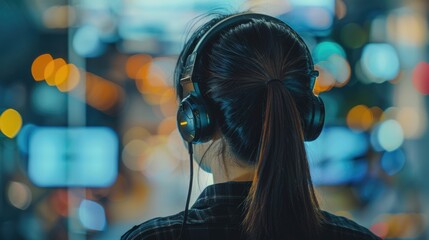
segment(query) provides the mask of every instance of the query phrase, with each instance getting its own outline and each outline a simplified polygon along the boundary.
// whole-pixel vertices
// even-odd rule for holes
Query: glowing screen
[[[116,179],[118,169],[118,140],[116,135],[111,129],[103,127],[72,128],[48,127],[44,128],[36,128],[29,137],[29,154],[28,173],[31,180],[34,184],[44,187],[74,186],[91,187],[103,187],[110,186]]]

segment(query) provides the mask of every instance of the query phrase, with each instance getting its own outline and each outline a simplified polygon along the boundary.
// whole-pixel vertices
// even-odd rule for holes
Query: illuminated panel
[[[78,128],[53,128],[38,128],[34,130],[30,136],[28,173],[31,180],[34,184],[44,187],[73,186],[105,187],[110,185],[115,181],[117,174],[118,142],[117,137],[111,129],[102,127]]]

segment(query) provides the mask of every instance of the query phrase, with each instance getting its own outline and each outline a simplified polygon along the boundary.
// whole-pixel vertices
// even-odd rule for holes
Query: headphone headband
[[[221,31],[224,31],[238,25],[250,22],[250,21],[259,19],[285,26],[302,44],[305,48],[306,53],[309,64],[310,65],[307,74],[310,78],[309,88],[312,91],[314,87],[316,78],[319,74],[319,72],[314,70],[314,64],[309,50],[303,39],[288,25],[284,22],[274,17],[257,13],[240,13],[242,14],[232,15],[221,20],[208,29],[197,42],[192,52],[186,59],[182,75],[180,79],[180,83],[183,90],[188,92],[183,94],[185,97],[190,91],[194,91],[201,96],[203,93],[200,88],[201,79],[197,78],[194,70],[195,64],[199,62],[201,58],[201,54],[208,44],[212,41],[214,37],[218,37]]]

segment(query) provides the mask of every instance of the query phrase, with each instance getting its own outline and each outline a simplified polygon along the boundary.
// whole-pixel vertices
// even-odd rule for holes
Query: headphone
[[[202,143],[208,141],[212,136],[214,129],[214,117],[210,112],[208,105],[204,99],[201,84],[202,80],[195,75],[194,69],[198,69],[202,54],[210,42],[221,33],[238,25],[250,22],[255,19],[258,19],[276,23],[286,27],[290,31],[295,34],[297,38],[305,47],[306,52],[310,67],[306,75],[310,76],[310,82],[308,90],[311,104],[308,109],[304,114],[303,124],[304,134],[304,141],[310,141],[315,140],[320,134],[323,127],[325,116],[325,110],[323,100],[319,97],[313,94],[313,90],[318,72],[314,70],[314,66],[310,52],[303,40],[292,28],[282,21],[276,18],[267,15],[255,13],[243,13],[227,17],[220,21],[207,30],[198,41],[193,49],[191,46],[184,54],[186,58],[182,73],[179,74],[182,90],[187,92],[187,96],[183,98],[179,105],[177,115],[177,123],[178,129],[183,139],[189,143]]]

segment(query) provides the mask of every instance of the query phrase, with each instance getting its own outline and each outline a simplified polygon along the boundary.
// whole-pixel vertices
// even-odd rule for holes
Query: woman
[[[205,189],[190,210],[168,217],[153,219],[133,228],[124,235],[123,239],[305,239],[333,240],[338,239],[379,239],[368,230],[346,218],[335,216],[320,209],[312,184],[303,140],[313,140],[319,135],[323,125],[324,113],[323,102],[312,93],[316,75],[310,54],[304,42],[295,31],[279,20],[262,14],[241,13],[236,15],[219,16],[200,27],[186,43],[181,53],[176,67],[175,78],[178,96],[181,101],[178,113],[178,126],[183,139],[187,141],[191,155],[193,145],[195,149],[195,159],[204,170],[213,173],[214,184]]]

